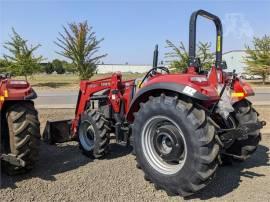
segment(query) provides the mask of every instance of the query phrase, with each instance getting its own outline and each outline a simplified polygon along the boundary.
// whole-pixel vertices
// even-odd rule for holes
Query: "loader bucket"
[[[71,120],[60,120],[62,121],[58,121],[50,122],[52,121],[47,121],[43,134],[43,140],[49,144],[60,143],[66,142],[71,140],[71,131],[70,133],[71,127]]]

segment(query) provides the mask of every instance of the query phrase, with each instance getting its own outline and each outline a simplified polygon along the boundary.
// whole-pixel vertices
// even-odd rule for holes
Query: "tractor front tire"
[[[134,147],[138,166],[144,171],[146,179],[154,183],[156,188],[165,190],[170,195],[174,195],[189,196],[205,187],[214,176],[218,166],[219,145],[215,141],[215,129],[204,110],[198,108],[190,101],[186,101],[180,100],[176,97],[170,97],[162,94],[160,97],[151,97],[146,103],[142,103],[139,111],[134,114],[135,118],[133,127]]]
[[[102,113],[98,111],[94,110],[88,110],[83,113],[81,117],[79,128],[79,143],[80,147],[82,150],[83,154],[87,156],[88,157],[100,158],[104,156],[104,155],[108,153],[108,148],[110,139],[108,129]]]
[[[15,154],[14,155],[25,162],[25,166],[21,167],[12,165],[7,165],[7,169],[9,174],[15,174],[24,172],[32,169],[35,163],[38,159],[40,140],[40,123],[38,117],[38,113],[34,107],[34,103],[31,101],[21,101],[13,104],[9,106],[6,113],[6,117],[8,129],[9,139],[9,150],[7,153]]]
[[[235,155],[240,156],[242,160],[238,159],[240,158],[235,159],[237,160],[243,161],[249,158],[256,150],[259,143],[261,139],[261,135],[260,130],[256,130],[248,134],[247,139],[237,140],[233,143],[231,147],[226,150],[226,152]],[[236,124],[258,123],[258,117],[257,113],[250,102],[247,100],[241,100],[233,105],[233,106],[235,110],[235,114],[234,115],[237,122]]]

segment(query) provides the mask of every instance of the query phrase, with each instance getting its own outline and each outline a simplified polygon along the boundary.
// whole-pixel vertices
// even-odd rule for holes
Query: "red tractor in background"
[[[258,120],[258,114],[246,97],[255,95],[253,91],[247,83],[236,77],[235,73],[227,73],[223,71],[226,67],[226,63],[222,61],[222,25],[220,19],[216,16],[203,10],[198,10],[191,15],[189,32],[189,63],[185,73],[170,73],[168,67],[157,67],[158,49],[155,50],[153,68],[140,80],[133,80],[123,81],[120,73],[115,73],[110,77],[94,81],[81,81],[79,94],[74,119],[70,121],[48,122],[44,138],[51,143],[61,142],[71,139],[78,139],[84,154],[97,158],[101,157],[107,153],[111,136],[115,135],[116,142],[123,144],[132,144],[138,165],[143,170],[146,179],[154,183],[156,188],[164,190],[171,194],[178,194],[182,196],[188,196],[198,191],[206,186],[214,176],[218,166],[229,159],[245,160],[255,151],[261,138],[260,130],[266,123]],[[216,42],[216,61],[209,73],[204,71],[196,54],[196,23],[198,15],[204,17],[214,22],[217,31]]]
[[[3,168],[10,174],[16,174],[24,172],[31,169],[38,157],[38,151],[40,136],[40,125],[36,108],[35,110],[33,101],[37,96],[35,92],[31,87],[27,81],[21,80],[15,80],[11,79],[9,74],[0,74],[0,113],[1,118],[0,123],[1,151],[0,155]]]

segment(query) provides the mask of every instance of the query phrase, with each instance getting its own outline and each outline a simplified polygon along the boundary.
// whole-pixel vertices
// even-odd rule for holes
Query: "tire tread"
[[[191,101],[187,101],[181,100],[175,97],[166,96],[163,94],[159,97],[153,97],[144,103],[144,107],[139,110],[136,114],[132,129],[132,134],[137,135],[141,130],[141,126],[143,118],[143,114],[146,113],[146,110],[158,110],[161,108],[165,108],[169,105],[173,105],[176,110],[183,114],[184,113],[188,122],[193,125],[195,129],[195,133],[198,137],[198,144],[203,150],[208,152],[198,157],[201,164],[201,166],[197,166],[192,172],[194,172],[194,177],[185,183],[180,181],[177,186],[173,185],[165,186],[157,179],[152,175],[148,175],[143,162],[141,162],[140,158],[136,158],[138,167],[142,168],[145,174],[145,178],[154,184],[154,186],[164,190],[168,193],[175,195],[188,196],[198,191],[206,186],[210,181],[214,175],[217,169],[218,165],[217,160],[219,153],[219,145],[215,141],[215,128],[209,120],[204,111],[195,107]],[[134,150],[135,155],[138,155],[137,149],[138,145],[135,145]]]

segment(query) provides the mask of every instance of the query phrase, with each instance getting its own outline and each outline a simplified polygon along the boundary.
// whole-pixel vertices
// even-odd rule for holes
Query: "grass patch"
[[[78,75],[68,74],[59,75],[53,74],[50,75],[46,74],[37,74],[35,75],[34,75],[28,79],[29,82],[35,89],[40,90],[48,90],[52,89],[67,90],[78,90],[80,81]],[[135,79],[141,77],[145,75],[144,73],[122,73],[123,79],[124,80]],[[111,77],[112,73],[109,73],[105,74],[98,74],[93,76],[90,80],[95,80],[107,77]],[[14,77],[14,79],[20,79],[24,80],[24,77]]]

